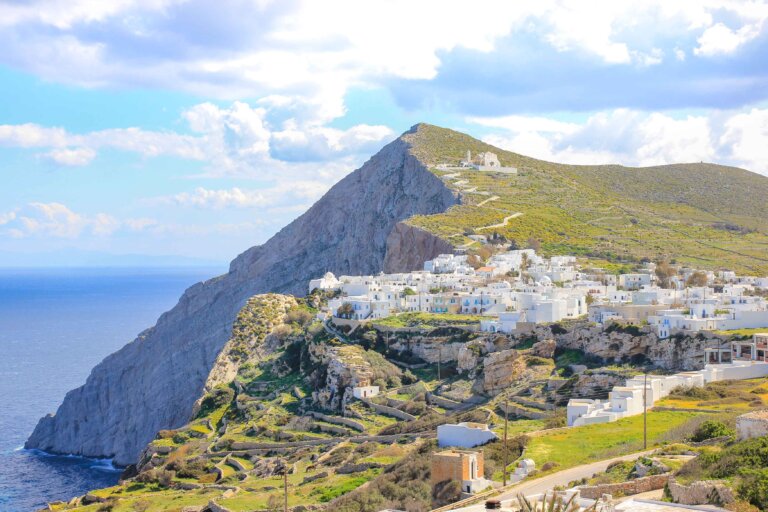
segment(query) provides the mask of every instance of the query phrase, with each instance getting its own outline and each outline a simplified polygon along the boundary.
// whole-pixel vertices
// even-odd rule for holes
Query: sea
[[[36,510],[55,500],[66,500],[94,489],[116,484],[121,472],[110,461],[47,454],[23,449],[23,444],[41,416],[55,411],[67,392],[83,384],[92,368],[108,355],[132,340],[142,330],[154,324],[160,314],[172,307],[186,288],[197,282],[224,273],[226,268],[79,268],[57,269],[0,269],[0,512],[19,512]]]

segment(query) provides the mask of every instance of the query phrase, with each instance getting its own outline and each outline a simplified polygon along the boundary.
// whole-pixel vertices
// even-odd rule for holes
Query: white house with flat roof
[[[437,429],[438,446],[443,447],[452,447],[471,448],[483,445],[499,438],[494,432],[490,430],[487,424],[465,422],[456,424],[447,424],[439,425]]]

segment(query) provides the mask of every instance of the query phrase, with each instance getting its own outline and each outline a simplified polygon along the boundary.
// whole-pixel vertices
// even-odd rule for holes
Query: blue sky
[[[224,262],[252,245],[263,242],[386,143],[419,121],[463,130],[499,146],[536,157],[564,162],[639,165],[711,160],[768,175],[768,1],[622,1],[564,0],[455,2],[426,0],[411,2],[260,0],[211,3],[203,0],[32,0],[0,3],[0,156],[4,185],[0,190],[0,265],[85,263],[112,255],[146,255],[135,260],[151,263],[154,256],[182,256]]]

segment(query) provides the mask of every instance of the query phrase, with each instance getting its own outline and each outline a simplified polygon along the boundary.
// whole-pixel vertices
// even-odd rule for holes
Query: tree
[[[354,313],[354,308],[351,303],[345,302],[338,308],[337,313],[337,317],[342,318],[350,318]]]
[[[677,269],[671,266],[667,260],[663,260],[656,263],[655,273],[657,277],[662,288],[668,288],[670,284],[670,279],[677,274]]]
[[[707,274],[702,271],[695,271],[690,275],[686,281],[686,285],[690,287],[702,287],[707,285],[708,279]]]
[[[409,296],[416,295],[416,292],[411,288],[410,287],[406,287],[403,291],[403,295],[405,296]]]
[[[528,248],[532,249],[538,253],[540,252],[541,248],[541,242],[535,238],[531,237],[527,240]]]

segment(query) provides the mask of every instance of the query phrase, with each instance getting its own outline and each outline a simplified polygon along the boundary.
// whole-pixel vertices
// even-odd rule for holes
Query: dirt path
[[[490,229],[499,228],[505,227],[509,221],[515,218],[522,216],[524,212],[517,212],[504,218],[501,223],[481,227],[474,230],[479,231]]]
[[[492,201],[498,200],[500,197],[494,195],[482,201],[476,205],[476,206],[480,207],[489,202]]]

